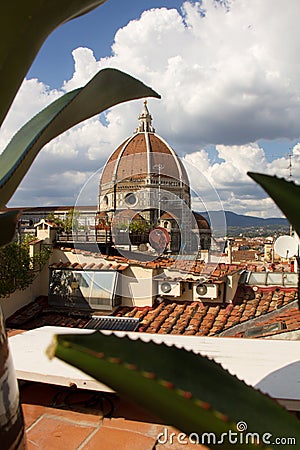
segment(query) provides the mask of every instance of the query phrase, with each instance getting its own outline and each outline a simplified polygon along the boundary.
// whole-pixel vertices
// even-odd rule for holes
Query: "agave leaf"
[[[116,69],[103,69],[85,86],[70,92],[59,98],[43,110],[21,128],[0,156],[0,209],[4,207],[15,191],[20,182],[28,170],[37,154],[45,144],[74,125],[119,103],[134,99],[151,96],[159,98],[160,96],[153,90],[129,75]]]
[[[86,13],[105,2],[105,0],[10,0],[10,1],[4,0],[1,3],[0,28],[0,83],[1,87],[0,108],[0,127],[15,96],[34,59],[46,38],[53,30],[63,23],[78,16]]]
[[[8,210],[10,211],[0,212],[0,247],[1,247],[9,243],[13,238],[15,234],[16,229],[16,225],[21,214],[21,210]]]
[[[300,236],[300,217],[299,213],[300,201],[300,187],[293,182],[277,177],[258,173],[248,172],[248,175],[262,187],[274,201],[284,214],[299,236]]]
[[[185,350],[151,342],[146,343],[139,339],[133,340],[127,337],[120,338],[113,334],[95,333],[89,334],[57,335],[47,354],[56,356],[80,369],[109,386],[120,394],[138,403],[169,424],[173,425],[187,434],[214,432],[220,435],[229,431],[237,432],[236,424],[240,421],[246,422],[248,432],[264,434],[271,433],[273,441],[277,435],[294,437],[300,442],[300,432],[299,421],[271,399],[252,388],[230,374],[214,361]],[[232,449],[232,445],[225,438],[221,448]],[[240,448],[252,448],[251,444],[238,446]]]

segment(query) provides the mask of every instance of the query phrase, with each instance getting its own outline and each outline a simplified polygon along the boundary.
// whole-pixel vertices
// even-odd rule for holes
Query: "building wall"
[[[157,284],[153,278],[157,273],[157,269],[144,268],[133,265],[122,271],[119,277],[117,290],[117,294],[121,296],[122,300],[122,305],[127,306],[152,306],[157,294]],[[91,255],[77,254],[69,250],[66,251],[55,249],[55,257],[57,262],[60,261],[65,262],[69,261],[71,264],[76,263],[84,263],[88,264],[93,263],[99,263],[100,255],[98,259]]]
[[[12,315],[18,310],[24,306],[34,301],[38,297],[42,295],[48,295],[48,285],[49,281],[48,272],[48,264],[46,264],[42,271],[38,273],[32,284],[28,288],[24,290],[18,290],[16,291],[8,297],[0,299],[0,304],[5,320]]]
[[[122,276],[122,305],[127,306],[152,306],[157,295],[157,284],[154,278],[157,274],[157,270],[155,269],[145,268],[132,265],[123,271]]]
[[[233,299],[237,289],[239,280],[240,278],[240,272],[236,272],[236,273],[228,275],[227,274],[226,288],[225,301],[228,302],[232,302]]]

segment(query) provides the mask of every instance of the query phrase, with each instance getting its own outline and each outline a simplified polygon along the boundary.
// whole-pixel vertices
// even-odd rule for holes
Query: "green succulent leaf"
[[[6,205],[30,167],[35,157],[46,143],[73,126],[115,105],[126,101],[150,96],[160,98],[158,94],[138,80],[125,73],[115,69],[102,69],[88,84],[83,87],[70,92],[61,97],[44,109],[19,130],[0,156],[0,209]]]
[[[300,236],[300,217],[299,213],[300,201],[300,187],[293,182],[277,177],[258,173],[248,172],[248,175],[262,187],[274,201],[284,214],[299,236]]]
[[[230,374],[214,361],[185,350],[151,342],[146,343],[139,339],[121,338],[113,334],[95,333],[89,334],[56,335],[53,345],[49,347],[48,354],[53,355],[71,364],[112,388],[120,394],[136,402],[164,420],[166,424],[171,424],[187,434],[194,433],[199,434],[213,432],[220,436],[230,430],[237,432],[237,422],[246,421],[248,432],[264,434],[271,433],[273,438],[278,436],[295,437],[300,443],[300,432],[299,421],[271,399],[245,384]],[[224,439],[222,448],[232,449],[232,444]],[[238,448],[254,448],[251,444],[239,443]],[[220,442],[216,447],[220,448]]]
[[[1,247],[11,242],[14,237],[16,229],[16,225],[21,214],[21,211],[17,210],[8,210],[10,211],[0,212],[0,247]]]
[[[0,83],[1,87],[0,108],[0,127],[17,92],[33,61],[43,43],[50,33],[61,24],[90,11],[105,2],[106,0],[12,0],[1,2],[0,29]]]

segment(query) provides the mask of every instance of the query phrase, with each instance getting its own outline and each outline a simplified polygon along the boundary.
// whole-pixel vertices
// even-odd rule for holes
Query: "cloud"
[[[297,62],[300,48],[300,41],[295,34],[300,17],[298,0],[290,0],[284,9],[280,0],[233,0],[225,5],[211,0],[200,2],[184,2],[180,13],[176,9],[158,8],[146,11],[137,19],[130,22],[116,33],[111,54],[97,60],[95,56],[97,49],[78,48],[73,51],[74,74],[59,90],[52,90],[36,79],[25,81],[0,135],[0,144],[2,148],[17,128],[40,109],[64,92],[83,85],[102,67],[117,67],[144,81],[162,95],[162,100],[149,100],[149,106],[157,132],[187,161],[199,168],[220,196],[226,209],[266,216],[280,214],[263,192],[246,175],[247,170],[256,170],[288,177],[288,158],[281,155],[270,161],[266,152],[260,145],[259,140],[299,139],[300,89],[300,68]],[[72,201],[78,185],[103,166],[108,156],[137,127],[137,118],[143,105],[139,100],[113,108],[104,115],[92,119],[74,128],[46,146],[39,156],[12,203],[32,204],[30,199],[40,202],[47,199],[47,188],[52,192],[49,198],[55,204]],[[300,175],[300,143],[293,148],[293,176]],[[212,207],[219,202],[208,193],[207,186],[203,186]],[[198,191],[201,187],[201,181],[195,177]],[[215,149],[216,160],[212,159],[211,148]],[[42,189],[44,195],[39,199],[37,195]],[[61,185],[67,185],[62,191]]]
[[[282,214],[273,202],[260,187],[255,184],[247,175],[247,171],[254,171],[274,175],[288,179],[290,172],[290,158],[293,179],[300,182],[300,142],[294,146],[289,156],[281,157],[268,162],[264,149],[257,142],[244,145],[234,146],[217,145],[217,161],[212,161],[207,150],[203,150],[185,155],[183,159],[189,174],[191,184],[197,193],[193,207],[199,209],[199,197],[203,198],[206,209],[222,209],[234,211],[242,214],[269,217],[283,216]]]
[[[25,79],[5,120],[1,128],[0,135],[0,152],[7,145],[16,131],[27,122],[27,121],[50,103],[62,95],[62,91],[53,89],[36,79],[25,80]]]

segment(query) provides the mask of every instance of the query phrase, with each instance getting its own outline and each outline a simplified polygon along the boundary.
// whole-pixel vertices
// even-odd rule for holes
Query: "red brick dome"
[[[147,178],[148,177],[158,175],[180,181],[185,185],[189,185],[188,177],[185,168],[175,152],[161,137],[156,134],[152,124],[152,118],[148,110],[146,100],[143,111],[139,117],[139,125],[134,135],[126,139],[113,153],[108,160],[102,174],[100,181],[103,184],[111,182],[115,183],[123,180]]]
[[[210,227],[208,221],[199,213],[193,211],[193,214],[194,216],[199,229],[200,230],[210,230]]]

